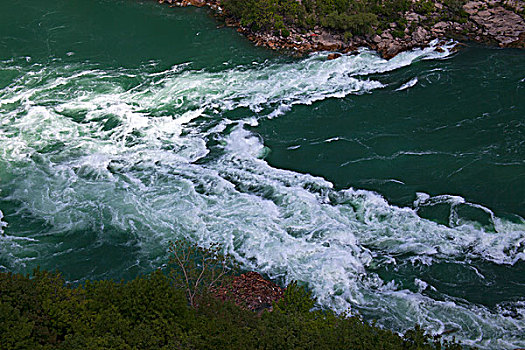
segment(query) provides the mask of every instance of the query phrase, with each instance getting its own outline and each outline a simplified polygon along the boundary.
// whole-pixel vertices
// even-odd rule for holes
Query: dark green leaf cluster
[[[443,4],[445,5],[447,10],[442,13],[442,20],[464,22],[468,16],[467,12],[463,9],[463,5],[468,1],[466,0],[443,0]]]
[[[302,9],[299,3],[294,0],[229,0],[223,2],[223,5],[228,12],[241,20],[241,25],[250,27],[254,30],[269,30],[273,29],[278,30],[285,28],[285,22],[291,23],[295,21],[303,16]]]
[[[222,2],[227,12],[240,20],[241,25],[251,27],[254,31],[263,30],[282,29],[288,26],[292,26],[310,29],[319,25],[331,29],[350,32],[355,35],[371,33],[373,28],[381,24],[385,27],[388,23],[398,20],[403,12],[410,8],[411,0],[305,0],[301,1],[291,0],[223,0]]]
[[[419,328],[410,331],[403,337],[392,332],[368,324],[358,317],[337,316],[331,312],[313,309],[315,302],[308,290],[293,283],[288,286],[283,300],[273,306],[273,312],[265,312],[261,315],[241,308],[231,303],[220,301],[208,295],[201,296],[198,307],[191,307],[183,290],[176,287],[174,281],[163,272],[157,271],[128,282],[100,281],[88,282],[80,286],[69,286],[59,274],[36,270],[32,276],[7,273],[0,273],[0,349],[224,349],[460,349],[459,345],[439,342],[428,336]]]
[[[140,277],[127,283],[108,281],[88,282],[83,286],[71,287],[66,285],[62,277],[58,274],[35,270],[33,277],[4,273],[0,274],[0,349],[165,349],[178,348],[187,332],[195,327],[194,312],[188,308],[183,292],[172,287],[170,280],[160,272],[155,272],[145,277]]]
[[[433,1],[429,0],[419,0],[414,3],[414,11],[419,14],[424,15],[429,15],[434,12],[436,8]]]
[[[243,26],[249,27],[254,31],[276,31],[282,33],[285,28],[294,27],[304,31],[319,26],[329,29],[354,35],[365,35],[389,28],[392,23],[396,23],[398,30],[404,31],[407,23],[404,14],[408,11],[413,11],[425,16],[433,16],[423,20],[430,24],[439,20],[465,22],[468,16],[462,7],[467,0],[443,0],[444,8],[438,11],[433,0],[303,0],[299,1],[293,0],[222,0],[222,4],[228,13],[238,19]],[[288,29],[285,33],[289,33]]]
[[[339,30],[352,33],[358,35],[370,34],[372,30],[372,26],[377,26],[378,24],[377,15],[368,12],[355,14],[342,14],[333,12],[322,18],[320,22],[323,27]]]

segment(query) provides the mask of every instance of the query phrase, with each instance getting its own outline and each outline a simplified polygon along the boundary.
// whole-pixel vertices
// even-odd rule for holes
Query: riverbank
[[[106,280],[89,282],[75,287],[70,285],[57,273],[35,270],[32,276],[0,272],[0,348],[7,349],[216,349],[296,349],[303,348],[326,349],[342,348],[349,349],[443,349],[458,350],[462,348],[458,343],[433,338],[418,327],[407,331],[403,336],[367,323],[360,318],[339,316],[319,310],[311,310],[314,302],[307,291],[293,283],[288,287],[280,302],[274,303],[275,311],[256,313],[231,303],[204,296],[199,299],[199,307],[192,307],[188,304],[183,291],[173,287],[173,281],[159,270],[125,283]]]
[[[243,4],[235,0],[181,0],[158,0],[173,6],[209,6],[216,16],[228,26],[234,27],[257,45],[298,55],[319,51],[330,51],[343,54],[351,52],[360,47],[367,47],[380,53],[384,58],[389,59],[401,52],[415,48],[428,46],[433,40],[455,39],[460,42],[475,42],[493,46],[525,48],[525,6],[523,1],[514,0],[506,1],[483,0],[477,1],[445,0],[441,2],[421,0],[415,1],[406,1],[400,0],[374,7],[371,1],[367,9],[331,5],[330,9],[326,9],[327,0],[309,1],[297,1],[292,0],[276,3],[269,0]],[[337,53],[329,58],[338,58]],[[265,4],[258,9],[258,3]]]

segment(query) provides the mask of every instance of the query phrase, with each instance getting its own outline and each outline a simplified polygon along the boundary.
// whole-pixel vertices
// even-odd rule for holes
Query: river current
[[[0,3],[0,270],[28,273],[36,266],[61,271],[70,282],[104,278],[128,279],[166,264],[168,242],[180,238],[203,245],[219,242],[244,268],[257,271],[282,284],[297,280],[311,289],[321,305],[342,312],[348,309],[393,330],[404,331],[418,323],[437,333],[446,333],[470,345],[491,349],[525,347],[525,52],[517,50],[503,50],[468,46],[453,54],[451,41],[437,51],[433,47],[405,52],[388,61],[365,49],[354,55],[327,62],[325,53],[301,58],[287,57],[255,47],[233,29],[220,27],[205,9],[174,9],[151,2],[109,0],[39,2],[13,1]]]

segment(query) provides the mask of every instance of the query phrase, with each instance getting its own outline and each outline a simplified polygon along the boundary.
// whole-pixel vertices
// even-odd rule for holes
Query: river
[[[525,51],[468,46],[453,54],[449,42],[441,53],[429,48],[405,52],[387,62],[368,50],[327,62],[325,53],[296,59],[256,47],[231,28],[221,27],[206,9],[165,7],[152,1],[113,0],[32,2],[16,0],[0,3],[0,257],[0,270],[26,273],[36,266],[61,271],[70,282],[101,278],[128,279],[166,264],[168,242],[180,238],[203,245],[218,241],[244,268],[257,271],[282,284],[297,280],[310,288],[321,305],[342,312],[349,309],[394,330],[403,331],[418,323],[437,333],[446,333],[467,344],[489,349],[525,347],[525,88]]]

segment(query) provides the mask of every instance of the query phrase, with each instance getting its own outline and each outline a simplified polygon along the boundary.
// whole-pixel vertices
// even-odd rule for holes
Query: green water
[[[404,53],[387,62],[368,51],[329,62],[322,53],[298,60],[255,47],[233,29],[222,27],[205,9],[171,8],[150,1],[54,1],[43,3],[15,1],[0,3],[0,232],[0,270],[27,272],[37,265],[62,271],[70,281],[100,278],[131,278],[166,263],[168,241],[182,237],[202,245],[218,242],[246,268],[256,270],[283,284],[296,279],[309,286],[322,305],[340,312],[350,308],[399,332],[419,323],[437,333],[443,332],[484,349],[525,347],[525,81],[525,52],[468,46],[457,53],[435,52],[432,48]]]
[[[468,48],[449,60],[418,62],[407,68],[376,78],[389,86],[370,95],[328,100],[319,103],[314,107],[302,106],[290,112],[287,117],[265,122],[258,132],[262,134],[266,144],[274,151],[268,159],[272,165],[322,176],[335,184],[337,188],[357,187],[377,191],[397,205],[410,206],[414,200],[414,192],[425,192],[432,195],[451,194],[462,196],[468,201],[485,205],[500,215],[525,215],[525,118],[525,65],[523,51]],[[418,81],[414,87],[401,92],[395,90],[415,77]]]

